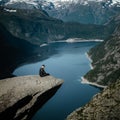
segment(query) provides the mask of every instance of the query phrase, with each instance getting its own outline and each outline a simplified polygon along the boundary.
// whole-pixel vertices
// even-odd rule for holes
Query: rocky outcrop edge
[[[56,77],[51,76],[41,77],[37,75],[33,76],[24,76],[11,78],[0,80],[0,120],[11,120],[9,119],[18,120],[26,120],[24,119],[30,120],[38,109],[40,109],[42,105],[54,95],[58,89],[63,83],[63,80],[55,78]]]

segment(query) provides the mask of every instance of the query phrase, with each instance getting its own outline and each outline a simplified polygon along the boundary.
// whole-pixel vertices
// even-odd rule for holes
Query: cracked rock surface
[[[51,76],[41,77],[37,75],[33,76],[24,76],[11,78],[0,80],[0,118],[1,120],[20,119],[30,119],[35,111],[36,111],[52,96],[62,84],[63,82],[63,80],[55,78],[56,77]]]

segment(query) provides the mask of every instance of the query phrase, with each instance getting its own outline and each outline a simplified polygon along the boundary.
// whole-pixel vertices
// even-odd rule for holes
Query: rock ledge
[[[51,76],[42,77],[42,78],[37,75],[33,76],[24,76],[11,78],[0,80],[0,120],[7,120],[14,119],[18,120],[25,119],[31,119],[34,114],[47,100],[53,96],[58,89],[63,83],[63,80],[55,78]]]

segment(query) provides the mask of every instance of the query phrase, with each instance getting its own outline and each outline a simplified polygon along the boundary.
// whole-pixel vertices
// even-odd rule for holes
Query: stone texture
[[[93,97],[93,99],[87,104],[83,107],[79,108],[72,113],[67,117],[67,120],[120,120],[120,96],[119,98],[120,94],[120,80],[118,81],[114,84],[112,84],[103,90],[103,92],[99,93]]]
[[[91,82],[92,82],[96,83],[100,85],[107,86],[112,83],[115,83],[117,79],[120,79],[120,46],[119,48],[120,44],[120,15],[119,15],[115,17],[111,23],[116,24],[116,27],[114,32],[102,43],[97,46],[96,46],[89,51],[88,53],[91,59],[92,59],[92,63],[93,69],[88,72],[84,77],[86,79]]]
[[[37,75],[33,76],[26,76],[10,78],[1,80],[0,83],[0,120],[23,119],[30,119],[35,112],[53,95],[62,84],[63,82],[63,80],[55,78],[51,76],[41,77]]]

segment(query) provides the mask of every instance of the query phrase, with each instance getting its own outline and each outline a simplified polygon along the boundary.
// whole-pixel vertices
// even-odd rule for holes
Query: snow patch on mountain
[[[9,4],[10,4],[18,2],[25,2],[29,4],[32,4],[36,5],[36,3],[41,2],[51,2],[55,4],[62,3],[67,3],[65,2],[69,3],[67,2],[72,3],[76,3],[80,2],[78,3],[89,4],[87,3],[91,1],[98,2],[103,2],[101,1],[105,2],[112,1],[113,4],[118,3],[120,2],[120,0],[10,0],[10,1],[6,3]],[[1,1],[3,0],[0,0]]]
[[[5,4],[5,5],[12,4],[19,2],[22,2],[20,3],[24,2],[28,4],[33,4],[31,5],[37,6],[38,5],[36,1],[37,0],[10,0],[10,1]]]
[[[118,8],[120,5],[120,0],[8,0],[10,1],[5,4],[6,5],[14,4],[19,2],[20,3],[25,3],[31,5],[36,6],[36,9],[38,5],[42,5],[41,6],[44,10],[45,7],[49,7],[50,9],[55,8],[55,9],[59,8],[64,9],[64,7],[66,7],[70,5],[71,4],[78,4],[85,5],[89,5],[89,2],[103,2],[110,6],[115,5],[113,4],[118,4]],[[0,1],[4,1],[5,0],[0,0]]]
[[[8,12],[17,12],[17,10],[4,8],[5,11]]]
[[[116,3],[120,2],[120,0],[112,0],[114,4],[115,3]]]

